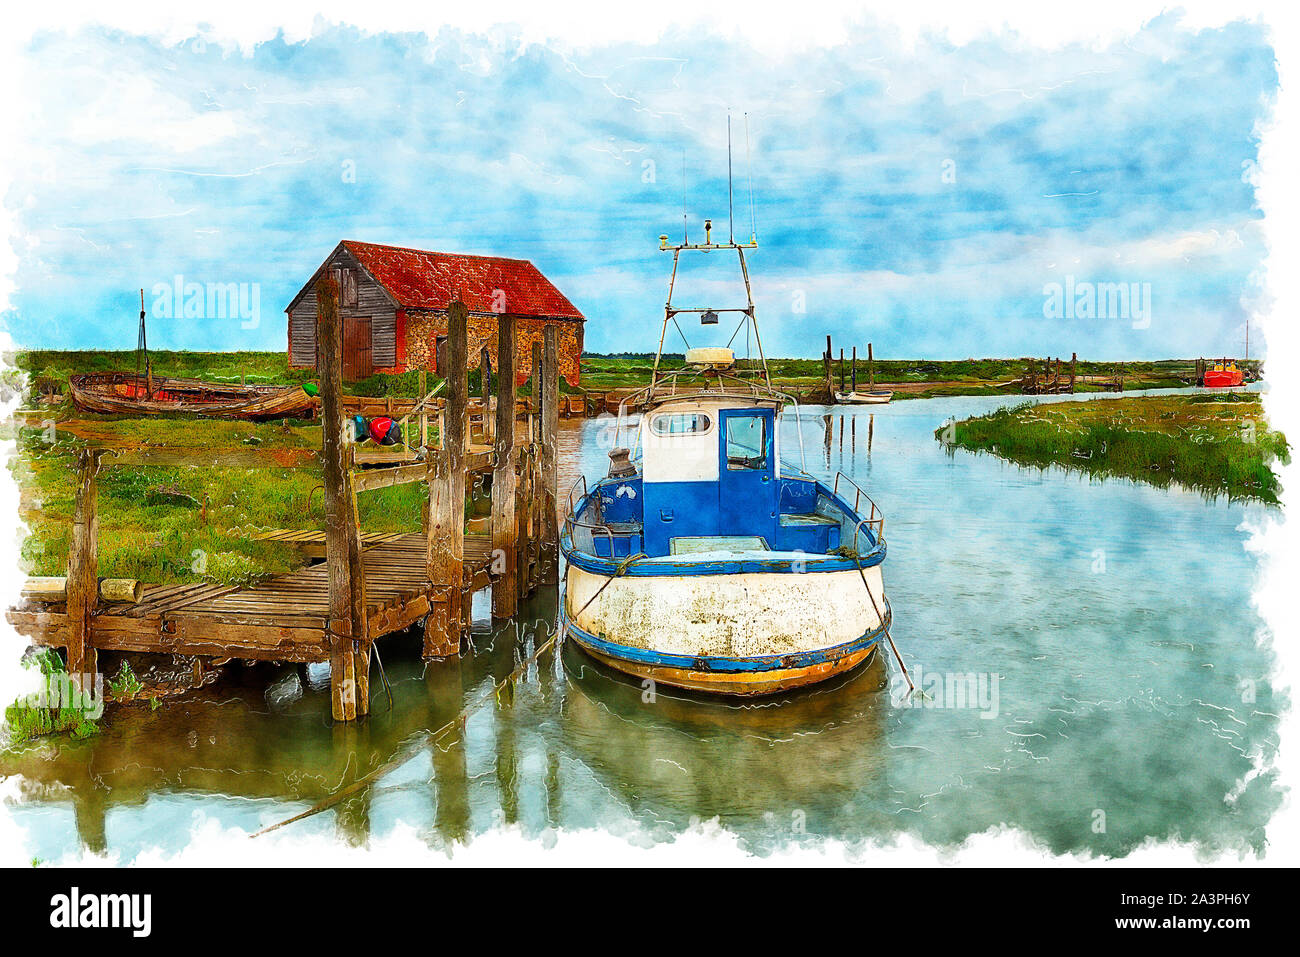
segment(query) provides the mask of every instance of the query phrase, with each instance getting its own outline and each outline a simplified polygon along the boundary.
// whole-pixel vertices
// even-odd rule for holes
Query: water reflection
[[[880,657],[840,679],[775,698],[737,703],[662,687],[652,691],[589,658],[571,642],[561,656],[570,681],[561,719],[566,742],[611,790],[640,811],[684,824],[691,818],[751,823],[810,809],[838,805],[877,783],[884,770],[883,740],[888,703],[883,662]]]
[[[553,589],[527,603],[516,621],[492,624],[482,595],[464,653],[447,661],[422,663],[418,633],[385,638],[380,649],[393,694],[392,708],[377,679],[372,719],[352,728],[331,725],[325,669],[235,665],[220,683],[158,709],[118,710],[92,740],[47,742],[0,757],[0,773],[20,776],[21,794],[7,809],[24,830],[30,856],[52,861],[80,847],[129,861],[145,849],[181,850],[199,814],[248,833],[290,817],[381,768],[375,784],[290,827],[359,845],[404,823],[440,847],[510,823],[535,838],[552,828],[598,827],[633,840],[670,840],[694,821],[717,817],[754,852],[823,837],[879,841],[904,832],[943,845],[1004,824],[1019,826],[1054,850],[1123,855],[1153,835],[1248,851],[1264,847],[1263,829],[1279,800],[1271,777],[1246,775],[1276,751],[1278,703],[1271,700],[1269,651],[1248,638],[1260,628],[1249,603],[1254,567],[1238,527],[1261,509],[1127,482],[1022,470],[989,456],[946,455],[932,435],[946,418],[988,411],[1004,400],[958,398],[901,402],[871,410],[806,408],[781,431],[785,449],[798,449],[801,427],[810,470],[829,476],[839,469],[865,485],[887,514],[890,548],[886,574],[895,610],[894,634],[910,667],[926,674],[995,673],[1002,683],[999,713],[891,706],[883,659],[833,682],[770,701],[728,703],[661,688],[650,702],[639,683],[600,667],[570,643],[530,664],[516,683],[493,692],[552,633],[557,608]],[[562,485],[605,470],[609,435],[604,421],[562,423]],[[1094,809],[1107,808],[1106,833],[1091,829]],[[450,722],[457,726],[434,745],[429,734]],[[1251,680],[1255,701],[1242,702],[1241,680]]]

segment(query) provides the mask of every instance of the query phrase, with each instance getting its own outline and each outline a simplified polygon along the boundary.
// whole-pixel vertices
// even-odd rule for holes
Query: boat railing
[[[566,515],[565,520],[565,530],[574,547],[596,555],[595,542],[597,535],[602,535],[606,538],[609,545],[609,557],[616,556],[615,545],[615,533],[609,526],[603,523],[585,522],[577,519],[571,515]],[[584,543],[579,543],[575,535],[576,529],[583,529],[589,533],[591,540],[589,548],[583,548]]]
[[[597,497],[596,504],[597,519],[593,521],[585,521],[578,518],[578,510],[580,503],[586,500],[590,493],[585,476],[580,475],[575,481],[569,492],[567,510],[564,516],[564,531],[575,548],[597,555],[595,544],[597,536],[604,536],[609,544],[609,557],[617,556],[615,540],[619,534],[604,521]],[[590,537],[590,542],[579,542],[575,534],[578,529],[586,531]],[[580,489],[582,493],[575,499],[575,495]]]
[[[589,495],[589,491],[586,480],[585,475],[579,475],[573,484],[568,494],[568,510],[565,517],[576,517],[576,504],[574,498],[574,494],[581,485],[582,493],[578,500],[580,502],[586,499]]]
[[[874,529],[877,542],[884,543],[884,515],[870,495],[863,490],[850,478],[841,472],[837,472],[832,489],[834,495],[840,498],[840,486],[841,480],[853,490],[853,511],[856,516],[861,514],[861,502],[864,498],[869,503],[870,509],[868,517],[860,519],[854,529],[853,540],[856,546],[857,537],[860,530],[864,525]]]

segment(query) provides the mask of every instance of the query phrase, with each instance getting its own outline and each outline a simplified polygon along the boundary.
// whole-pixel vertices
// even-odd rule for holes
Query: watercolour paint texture
[[[309,848],[464,857],[504,840],[560,861],[592,839],[632,852],[685,850],[704,835],[744,861],[828,850],[854,861],[900,845],[954,853],[976,841],[1045,859],[1126,861],[1171,844],[1198,860],[1270,861],[1285,791],[1276,765],[1289,703],[1256,592],[1263,571],[1250,531],[1283,522],[1290,446],[1264,397],[1290,374],[1271,354],[1261,147],[1280,89],[1269,26],[1228,16],[1208,26],[1169,11],[1107,38],[1040,44],[1004,26],[957,39],[861,19],[826,41],[783,49],[719,27],[668,27],[657,38],[563,41],[515,26],[369,29],[319,18],[309,30],[238,42],[204,26],[166,37],[123,26],[69,24],[32,31],[12,61],[21,113],[4,166],[12,259],[4,331],[6,581],[0,767],[8,857],[17,863],[215,861],[236,846],[294,861]]]

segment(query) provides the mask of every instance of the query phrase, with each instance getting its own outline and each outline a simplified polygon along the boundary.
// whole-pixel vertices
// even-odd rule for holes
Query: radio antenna
[[[746,111],[744,115],[745,129],[747,177],[749,193],[751,218],[751,241],[756,241],[756,229],[754,211],[750,146],[750,142],[748,122],[748,115]]]
[[[732,176],[732,152],[731,129],[731,117],[728,111],[727,120],[728,169],[729,227],[729,242],[734,244],[734,210]]]
[[[682,159],[683,181],[683,245],[689,244],[688,235],[687,208],[686,151],[683,148]]]

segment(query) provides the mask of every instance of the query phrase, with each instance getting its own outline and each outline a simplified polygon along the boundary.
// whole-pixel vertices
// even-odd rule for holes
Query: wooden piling
[[[523,544],[522,554],[521,589],[530,596],[537,586],[537,570],[540,559],[540,544],[542,527],[540,503],[542,499],[540,470],[540,433],[541,423],[540,406],[542,387],[542,343],[534,340],[531,350],[531,372],[532,394],[531,413],[528,419],[527,437],[528,453],[526,460],[528,493],[523,502],[525,519],[521,523],[526,529],[526,539]]]
[[[558,330],[554,324],[549,324],[544,328],[541,379],[541,433],[540,437],[541,509],[541,544],[538,575],[539,583],[545,585],[558,585],[558,451],[557,447],[559,408],[559,361]]]
[[[488,348],[485,344],[480,351],[480,390],[482,401],[482,440],[484,445],[492,445],[493,439],[491,409],[492,373],[491,356]]]
[[[874,391],[875,383],[873,346],[870,341],[867,346],[868,356],[868,391]]]
[[[852,354],[851,377],[852,387],[851,391],[857,393],[856,357],[856,346],[852,346]]]
[[[843,392],[845,388],[846,381],[845,370],[845,358],[844,349],[841,347],[839,358],[839,379],[840,391]]]
[[[427,458],[430,525],[426,541],[426,567],[430,590],[430,610],[425,620],[422,655],[427,659],[459,653],[464,619],[463,615],[465,462],[466,435],[468,430],[468,311],[458,299],[448,309],[446,401],[440,431],[441,448]]]
[[[824,386],[827,397],[826,402],[832,405],[835,401],[832,383],[832,347],[831,336],[827,334],[826,341],[826,349],[823,355],[824,377]]]
[[[1077,358],[1077,353],[1072,353],[1069,376],[1069,390],[1071,394],[1075,393]]]
[[[327,276],[317,282],[317,365],[321,389],[323,482],[326,517],[325,541],[329,586],[329,627],[332,714],[335,720],[346,721],[368,714],[369,642],[367,632],[365,590],[355,496],[344,434],[341,370],[342,330],[338,312],[338,284]]]
[[[422,407],[419,420],[419,448],[428,448],[428,409]],[[426,370],[421,368],[418,373],[418,390],[422,406],[428,394],[427,387],[427,377]],[[409,436],[404,437],[409,443]]]
[[[516,506],[516,480],[515,421],[517,390],[515,376],[515,321],[513,316],[504,313],[498,317],[498,382],[494,445],[495,461],[492,483],[492,545],[494,578],[492,586],[492,613],[494,618],[508,618],[516,614],[518,597],[515,550],[518,533]]]
[[[98,526],[97,505],[97,475],[100,453],[92,449],[82,449],[77,458],[74,513],[69,550],[66,593],[67,633],[67,672],[83,691],[91,692],[97,668],[97,654],[92,642],[92,620],[98,604],[97,561]]]

